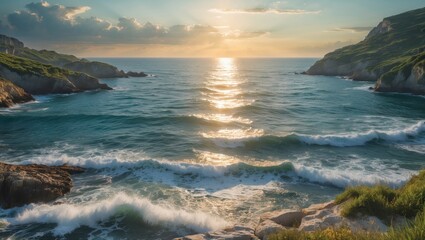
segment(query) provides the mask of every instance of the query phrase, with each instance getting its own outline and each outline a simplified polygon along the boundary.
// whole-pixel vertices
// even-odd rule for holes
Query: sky
[[[425,6],[424,0],[289,0],[282,1],[268,0],[112,0],[51,0],[47,1],[21,0],[0,0],[0,33],[15,37],[23,41],[27,46],[38,49],[49,49],[84,57],[320,57],[332,50],[361,41],[373,27],[377,25],[383,18]]]

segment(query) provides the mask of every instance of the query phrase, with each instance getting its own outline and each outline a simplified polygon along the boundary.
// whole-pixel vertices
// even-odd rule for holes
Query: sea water
[[[217,229],[234,224],[249,224],[255,222],[262,213],[283,208],[300,208],[312,204],[331,200],[347,186],[358,185],[386,184],[392,187],[399,186],[425,166],[425,99],[419,96],[375,92],[368,90],[374,83],[353,81],[339,77],[313,76],[299,74],[314,63],[317,59],[97,59],[114,65],[127,71],[144,71],[150,75],[144,78],[101,79],[115,90],[108,91],[94,91],[75,94],[35,96],[36,101],[0,111],[0,159],[5,162],[19,164],[73,165],[88,168],[85,173],[74,176],[74,188],[56,204],[35,204],[7,210],[0,210],[0,238],[23,239],[165,239]]]

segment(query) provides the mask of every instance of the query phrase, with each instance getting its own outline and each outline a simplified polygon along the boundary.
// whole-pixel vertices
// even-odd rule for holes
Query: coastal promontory
[[[365,81],[376,81],[375,90],[383,92],[399,92],[419,94],[425,94],[425,8],[422,8],[386,18],[374,28],[370,32],[364,40],[354,45],[343,47],[325,55],[324,58],[316,62],[306,73],[310,75],[346,76],[354,80]]]

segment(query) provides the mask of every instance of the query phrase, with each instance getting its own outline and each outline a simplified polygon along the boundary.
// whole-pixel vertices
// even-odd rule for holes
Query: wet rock
[[[72,184],[71,174],[81,173],[85,170],[78,167],[64,166],[52,167],[41,165],[13,165],[2,163],[0,163],[0,206],[6,209],[21,206],[32,203],[48,202],[53,201],[69,192],[71,190]]]

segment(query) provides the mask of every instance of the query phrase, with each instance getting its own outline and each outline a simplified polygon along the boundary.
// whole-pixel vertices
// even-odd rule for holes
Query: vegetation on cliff
[[[44,50],[37,50],[25,47],[23,43],[17,39],[0,34],[0,52],[6,53],[20,57],[36,61],[41,63],[63,68],[78,72],[82,72],[97,78],[118,78],[135,76],[133,72],[126,73],[114,66],[109,64],[95,61],[89,61],[85,59],[80,59],[73,55],[62,54],[54,51]],[[137,77],[146,76],[144,73],[137,73]]]
[[[312,75],[341,75],[348,76],[356,80],[378,81],[377,90],[390,91],[410,92],[419,93],[425,93],[421,85],[421,75],[407,82],[408,78],[411,77],[413,68],[420,61],[416,61],[424,58],[425,50],[425,8],[422,8],[386,18],[375,28],[374,28],[364,40],[354,45],[347,46],[329,53],[322,59],[315,63],[306,73]],[[383,81],[382,87],[379,81]],[[421,88],[416,92],[415,88]]]
[[[0,76],[4,77],[23,89],[27,92],[33,94],[65,93],[68,93],[89,90],[104,89],[111,89],[105,84],[99,83],[98,79],[87,75],[83,73],[75,72],[50,65],[40,63],[29,59],[18,57],[8,54],[0,53]]]
[[[62,79],[67,79],[67,76],[74,74],[74,72],[64,69],[45,64],[32,60],[26,58],[18,57],[8,54],[0,53],[0,65],[5,67],[11,71],[21,74],[27,74],[36,75],[55,78]]]

